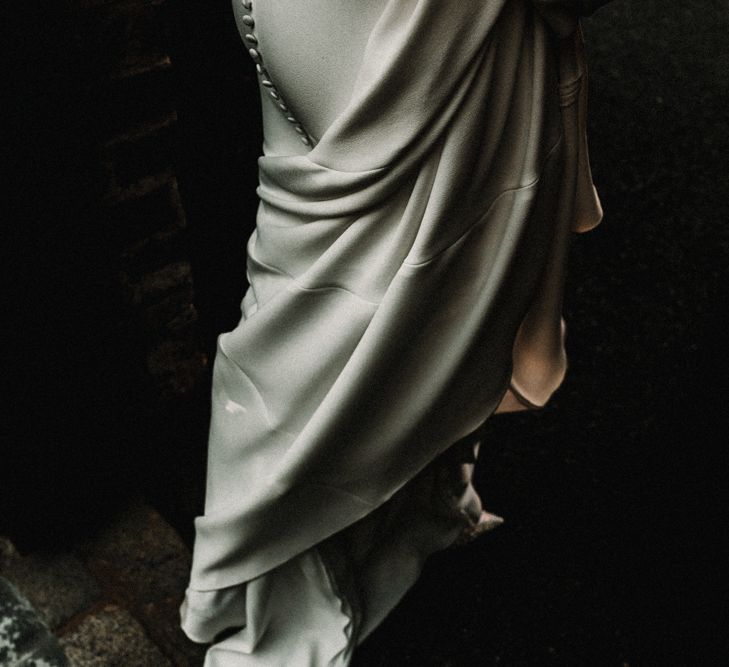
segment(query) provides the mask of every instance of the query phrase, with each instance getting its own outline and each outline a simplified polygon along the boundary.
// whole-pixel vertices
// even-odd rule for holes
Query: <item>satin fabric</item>
[[[377,625],[416,579],[427,555],[452,543],[464,526],[476,524],[482,507],[469,479],[477,450],[471,443],[455,459],[451,453],[494,412],[543,406],[562,381],[566,367],[561,301],[569,233],[593,228],[602,215],[590,174],[585,137],[586,81],[581,37],[576,20],[558,30],[526,0],[447,3],[442,0],[389,0],[369,36],[349,102],[307,152],[269,151],[259,159],[260,201],[256,230],[248,243],[248,288],[237,328],[219,337],[214,372],[205,513],[197,519],[190,587],[181,610],[183,630],[195,641],[214,642],[205,665],[347,665],[355,645]],[[463,473],[455,485],[441,482],[455,470]]]

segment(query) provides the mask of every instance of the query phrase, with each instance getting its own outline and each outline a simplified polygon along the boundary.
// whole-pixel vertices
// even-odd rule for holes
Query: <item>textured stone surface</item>
[[[128,246],[136,244],[152,234],[165,231],[179,231],[185,227],[185,216],[180,202],[176,182],[171,178],[165,178],[156,189],[149,190],[140,196],[122,199],[106,211],[107,231],[119,245]]]
[[[156,301],[171,290],[186,286],[191,285],[191,272],[189,262],[174,262],[145,275],[138,281],[130,282],[132,304],[137,305]]]
[[[87,608],[100,598],[100,589],[90,572],[72,553],[48,554],[33,554],[22,558],[5,539],[0,547],[0,573],[13,583],[16,588],[29,600],[44,622],[52,628],[56,628]]]
[[[147,359],[147,370],[155,380],[160,396],[167,399],[190,392],[196,387],[206,363],[206,356],[199,352],[196,347],[197,340],[171,340],[162,342],[150,350]]]
[[[113,605],[108,605],[88,616],[73,630],[61,638],[60,642],[74,667],[171,667],[172,664],[151,641],[143,629],[126,610]]]
[[[109,155],[116,181],[120,187],[125,187],[150,174],[163,172],[172,168],[174,141],[174,125],[177,119],[175,112],[170,112],[166,117],[157,122],[151,122],[117,137],[106,144],[104,148]]]
[[[131,607],[140,607],[147,603],[178,596],[185,590],[191,563],[189,552],[177,534],[155,510],[141,505],[135,505],[111,526],[83,547],[82,552],[91,570],[112,596]]]
[[[135,504],[96,537],[78,544],[74,552],[54,555],[32,554],[21,556],[9,540],[0,536],[0,572],[17,582],[20,592],[8,581],[5,585],[16,610],[12,613],[3,607],[4,600],[0,586],[0,635],[6,630],[0,650],[0,666],[53,667],[68,664],[60,661],[63,651],[43,621],[48,618],[56,629],[73,665],[77,667],[109,665],[123,667],[152,666],[201,667],[206,648],[188,640],[179,627],[179,612],[190,567],[189,551],[177,534],[156,511],[142,504]],[[30,601],[19,597],[25,590]],[[20,638],[13,645],[9,636]]]
[[[0,576],[0,665],[18,667],[67,667],[68,662],[56,639],[50,632],[28,601],[5,579]]]

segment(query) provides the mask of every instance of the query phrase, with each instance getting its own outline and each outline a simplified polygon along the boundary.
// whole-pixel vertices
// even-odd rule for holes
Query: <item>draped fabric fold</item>
[[[465,438],[495,412],[543,405],[561,382],[566,368],[561,300],[569,232],[587,230],[599,222],[601,212],[590,175],[585,136],[586,80],[579,26],[560,39],[527,0],[452,3],[441,0],[390,0],[370,35],[350,103],[306,155],[265,155],[259,159],[260,182],[257,227],[248,244],[248,289],[237,328],[219,337],[214,372],[205,514],[197,519],[190,588],[182,612],[184,630],[196,641],[210,641],[227,626],[240,629],[208,651],[208,665],[347,664],[355,643],[392,607],[416,577],[426,554],[453,541],[464,524],[432,517],[418,531],[416,498],[430,498],[434,466],[454,443]],[[481,507],[468,483],[456,512],[475,520]],[[383,571],[389,571],[390,593],[375,594]],[[346,558],[365,540],[368,557]]]

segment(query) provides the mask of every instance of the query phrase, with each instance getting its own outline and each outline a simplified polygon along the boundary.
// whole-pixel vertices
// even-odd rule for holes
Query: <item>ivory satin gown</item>
[[[602,215],[590,175],[585,138],[585,70],[578,24],[549,24],[528,0],[233,0],[233,11],[244,45],[258,65],[264,123],[257,226],[248,243],[248,288],[237,328],[219,337],[214,369],[205,515],[197,518],[191,581],[181,608],[182,628],[192,640],[211,643],[205,667],[347,665],[357,644],[376,627],[418,577],[426,556],[449,545],[484,515],[470,476],[480,446],[468,437],[494,412],[542,406],[562,381],[566,366],[561,308],[563,276],[570,231],[585,231],[598,223]]]

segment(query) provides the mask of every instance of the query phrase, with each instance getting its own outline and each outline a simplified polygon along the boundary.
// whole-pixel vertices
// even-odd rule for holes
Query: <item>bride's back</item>
[[[282,96],[297,118],[312,135],[319,137],[348,103],[368,38],[388,0],[251,0],[251,9],[246,9],[243,0],[232,0],[239,28],[243,34],[253,32],[258,40],[258,48],[268,73]],[[306,150],[271,97],[264,94],[263,107],[266,150],[274,153]],[[242,19],[248,14],[255,22],[252,31]]]

